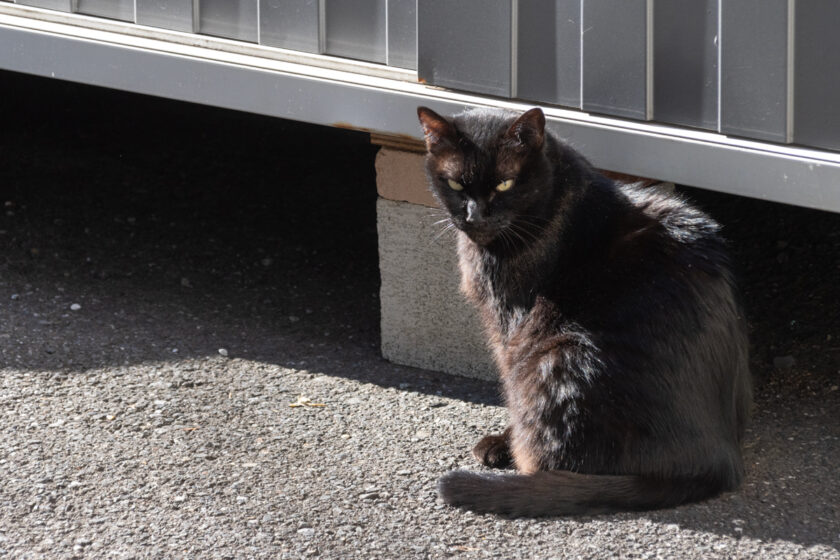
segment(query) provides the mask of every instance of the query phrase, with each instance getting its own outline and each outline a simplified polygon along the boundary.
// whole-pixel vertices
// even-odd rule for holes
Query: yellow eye
[[[514,181],[513,179],[510,179],[503,181],[496,186],[496,190],[500,192],[502,192],[507,191],[513,187]]]
[[[459,183],[451,179],[448,180],[448,184],[454,191],[459,191],[463,190],[463,186]]]

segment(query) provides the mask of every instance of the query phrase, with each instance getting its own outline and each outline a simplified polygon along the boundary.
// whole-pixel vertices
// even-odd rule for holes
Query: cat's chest
[[[532,279],[528,277],[510,263],[487,257],[486,255],[462,254],[461,262],[462,290],[471,301],[480,308],[486,318],[491,320],[493,326],[504,335],[509,334],[533,309],[538,292],[537,287]]]

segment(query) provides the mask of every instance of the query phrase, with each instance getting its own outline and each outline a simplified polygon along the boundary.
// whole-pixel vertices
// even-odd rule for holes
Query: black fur
[[[428,148],[427,165],[433,192],[457,229],[462,289],[480,310],[499,370],[511,421],[508,431],[476,445],[475,455],[488,466],[504,466],[506,453],[523,474],[494,476],[455,472],[440,480],[440,493],[448,503],[479,511],[521,515],[573,514],[669,507],[736,489],[744,478],[740,445],[751,402],[746,330],[719,224],[677,197],[613,182],[596,171],[582,156],[545,131],[543,113],[537,108],[520,116],[496,111],[472,111],[446,119],[425,108],[418,109]],[[496,186],[508,179],[515,180],[511,189],[499,191]]]

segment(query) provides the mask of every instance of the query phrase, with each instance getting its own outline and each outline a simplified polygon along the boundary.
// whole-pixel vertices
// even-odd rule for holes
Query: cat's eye
[[[514,179],[508,179],[501,182],[495,187],[496,191],[503,192],[507,191],[511,189],[514,183]]]
[[[462,185],[456,181],[452,180],[453,179],[448,179],[448,183],[449,187],[456,191],[460,191],[463,190],[463,185]]]

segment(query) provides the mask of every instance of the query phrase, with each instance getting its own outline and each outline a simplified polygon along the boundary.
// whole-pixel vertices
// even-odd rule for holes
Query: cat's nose
[[[473,224],[477,222],[481,219],[481,213],[477,202],[473,200],[468,200],[466,208],[466,222]]]

